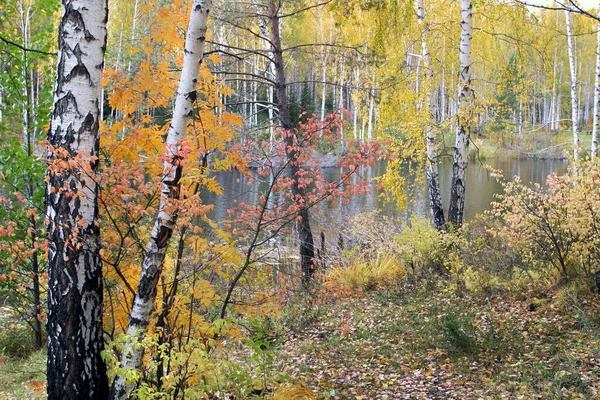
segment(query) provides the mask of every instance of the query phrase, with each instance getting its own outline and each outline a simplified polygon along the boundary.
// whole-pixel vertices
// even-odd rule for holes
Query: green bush
[[[446,244],[443,240],[443,235],[433,227],[429,221],[415,217],[413,217],[405,227],[402,232],[395,237],[396,246],[398,246],[402,263],[406,266],[408,272],[415,278],[429,277],[433,273],[438,274],[444,270],[443,266],[447,260],[444,256],[446,252]]]

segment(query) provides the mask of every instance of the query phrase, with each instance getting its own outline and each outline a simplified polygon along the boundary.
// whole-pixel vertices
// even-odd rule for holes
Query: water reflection
[[[562,174],[566,172],[568,165],[564,160],[521,160],[496,158],[480,162],[472,162],[467,171],[467,181],[465,207],[465,219],[469,220],[475,215],[491,208],[490,204],[494,199],[494,195],[501,192],[502,187],[490,174],[485,166],[489,165],[502,171],[505,177],[519,176],[523,182],[544,184],[548,175],[553,173]],[[371,184],[372,193],[362,196],[354,196],[349,203],[344,205],[338,200],[334,204],[323,203],[314,212],[320,214],[318,219],[326,230],[342,225],[350,216],[367,211],[380,210],[384,215],[407,219],[409,215],[416,214],[429,219],[429,203],[426,190],[420,185],[415,185],[414,191],[409,195],[415,199],[406,211],[399,209],[396,205],[385,202],[375,184]],[[254,205],[268,186],[266,181],[249,183],[249,179],[236,171],[221,171],[216,174],[216,178],[223,189],[223,194],[218,196],[212,193],[204,193],[202,197],[207,203],[216,205],[210,216],[217,221],[227,219],[227,210],[234,208],[241,201]],[[452,168],[451,161],[440,164],[440,182],[444,204],[446,211]],[[385,172],[386,163],[382,162],[365,169],[361,172],[370,179],[380,176]],[[340,168],[326,168],[322,172],[328,180],[338,179],[340,175]],[[278,198],[272,198],[275,203]]]

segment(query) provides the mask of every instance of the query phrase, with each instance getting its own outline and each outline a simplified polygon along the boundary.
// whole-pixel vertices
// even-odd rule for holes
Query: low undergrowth
[[[578,295],[576,289],[565,289],[543,303],[536,301],[541,294],[531,291],[526,299],[503,296],[488,298],[466,295],[458,297],[455,290],[440,280],[432,292],[430,283],[426,288],[406,284],[381,290],[362,297],[345,298],[327,307],[327,311],[311,326],[299,332],[290,332],[284,347],[280,346],[276,357],[278,369],[286,372],[294,381],[303,383],[317,393],[317,398],[357,399],[414,398],[438,399],[555,398],[596,398],[600,393],[600,348],[598,298],[592,294]]]

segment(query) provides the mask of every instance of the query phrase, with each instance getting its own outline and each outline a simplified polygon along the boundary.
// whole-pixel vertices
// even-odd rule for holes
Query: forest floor
[[[513,295],[507,294],[488,297],[457,296],[455,289],[408,288],[405,284],[394,288],[381,289],[373,293],[297,308],[296,313],[284,311],[287,329],[276,345],[261,350],[236,347],[233,352],[244,355],[236,360],[251,374],[261,373],[269,388],[277,387],[282,380],[309,388],[320,399],[600,399],[600,296],[575,291],[537,292]],[[0,399],[32,399],[45,397],[45,353],[41,350],[21,359],[0,357]],[[265,398],[270,399],[273,392],[268,390]]]
[[[8,308],[0,307],[0,399],[5,400],[35,399],[45,397],[46,385],[46,350],[32,351],[31,332]]]
[[[563,398],[600,399],[600,313],[597,295],[587,295],[578,299],[576,294],[534,298],[510,297],[480,298],[458,297],[449,291],[436,292],[408,293],[400,289],[393,289],[362,297],[341,300],[321,313],[309,326],[291,333],[275,358],[278,362],[278,368],[291,376],[293,380],[313,390],[319,398],[328,399],[554,399]]]

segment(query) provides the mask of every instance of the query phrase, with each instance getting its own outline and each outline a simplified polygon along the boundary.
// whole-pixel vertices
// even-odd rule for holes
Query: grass
[[[353,289],[361,288],[366,290],[382,286],[388,286],[397,282],[405,275],[406,271],[395,257],[389,255],[379,254],[375,260],[361,259],[356,260],[348,267],[343,266],[331,268],[327,274],[329,278],[334,280],[338,284],[347,286]]]
[[[33,353],[29,356],[25,358],[11,358],[4,356],[0,356],[0,398],[8,400],[35,399],[41,399],[46,398],[46,350],[44,349]]]
[[[7,308],[3,307],[0,311],[0,349],[0,399],[32,399],[45,398],[46,388],[46,350],[34,351],[31,329],[21,321]]]

